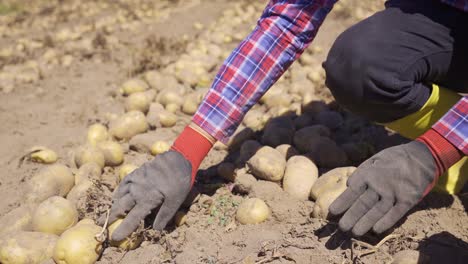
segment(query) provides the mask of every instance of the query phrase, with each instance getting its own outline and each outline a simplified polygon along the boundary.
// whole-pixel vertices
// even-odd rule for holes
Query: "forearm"
[[[336,0],[332,1],[271,1],[265,10],[256,27],[250,35],[244,40],[239,45],[226,60],[218,72],[210,89],[193,118],[193,123],[217,140],[225,143],[236,129],[247,112],[280,77],[299,56],[312,41],[325,17],[331,9]]]

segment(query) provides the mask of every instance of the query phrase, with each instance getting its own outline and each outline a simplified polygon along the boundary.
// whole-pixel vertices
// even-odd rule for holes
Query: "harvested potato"
[[[33,206],[26,204],[12,210],[0,218],[0,236],[7,233],[15,231],[30,231],[31,229],[32,214],[33,210]]]
[[[315,118],[316,122],[325,126],[333,130],[338,128],[342,126],[344,122],[343,118],[339,112],[333,111],[327,110],[329,111],[322,111],[316,114]]]
[[[151,154],[154,155],[158,155],[163,153],[169,151],[171,147],[167,142],[163,141],[156,141],[151,147]]]
[[[162,127],[171,127],[175,125],[178,119],[177,115],[168,111],[164,110],[159,113],[159,121]]]
[[[315,125],[306,127],[299,130],[295,133],[293,141],[295,146],[301,153],[305,153],[310,151],[315,148],[319,141],[321,137],[329,137],[331,133],[329,129],[322,125]]]
[[[116,241],[110,240],[110,245],[116,247],[118,247],[125,250],[132,250],[136,248],[140,245],[143,240],[143,238],[142,234],[138,234],[134,232],[128,237],[122,240],[118,241]],[[109,237],[112,238],[112,234],[123,221],[123,218],[119,218],[121,219],[118,219],[108,226]]]
[[[272,119],[266,124],[262,138],[262,144],[267,145],[274,147],[278,146],[282,144],[291,144],[293,140],[295,130],[293,121],[288,117],[283,116],[277,117]]]
[[[137,165],[129,164],[126,164],[122,165],[119,171],[119,178],[121,182],[125,177],[126,176],[132,172],[139,167],[135,166]]]
[[[252,109],[244,116],[243,123],[244,125],[249,128],[253,129],[254,131],[258,131],[262,130],[267,122],[270,118],[271,117],[269,114],[265,114],[264,112],[257,109]]]
[[[318,177],[318,169],[316,165],[310,160],[304,156],[294,156],[287,161],[285,173],[283,180],[283,189],[292,196],[298,199],[303,200],[308,200],[310,193],[311,189]]]
[[[270,210],[266,203],[260,199],[256,198],[248,198],[241,203],[238,208],[236,214],[236,220],[243,224],[255,224],[260,223],[264,221],[268,218],[270,214]]]
[[[169,104],[175,104],[181,106],[183,103],[183,94],[176,90],[171,88],[166,88],[159,93],[156,99],[156,101],[164,106],[168,105]]]
[[[32,218],[32,229],[35,231],[59,235],[69,228],[76,224],[78,219],[78,213],[76,207],[68,200],[62,197],[58,196],[53,196],[42,202],[38,206],[34,212]]]
[[[200,101],[196,99],[197,95],[196,93],[192,94],[191,94],[185,97],[182,107],[182,112],[188,115],[193,115],[197,110],[200,103]]]
[[[21,231],[6,234],[0,238],[0,263],[9,264],[40,264],[52,257],[54,247],[58,239],[58,235],[37,232]]]
[[[187,212],[185,211],[180,210],[178,211],[177,211],[174,217],[174,222],[177,227],[181,226],[185,224],[187,219]]]
[[[83,181],[88,180],[97,180],[100,178],[101,174],[101,167],[95,163],[93,162],[89,162],[80,166],[78,170],[75,175],[75,185],[79,184]]]
[[[346,187],[346,182],[348,178],[356,169],[356,167],[342,167],[331,170],[324,174],[319,177],[315,182],[311,189],[310,196],[312,200],[317,200],[321,195],[323,193],[327,192],[328,189],[334,187],[332,186],[338,185],[342,187]]]
[[[284,144],[277,146],[275,149],[282,154],[283,157],[287,160],[294,156],[299,155],[299,152],[292,146],[287,144]]]
[[[244,163],[252,157],[262,146],[258,141],[254,140],[247,140],[241,145],[240,149],[240,153],[238,161],[238,163]]]
[[[34,176],[31,179],[27,184],[26,201],[30,203],[37,203],[41,202],[50,197],[57,195],[61,196],[65,196],[71,189],[74,185],[74,177],[70,169],[63,165],[59,164],[55,164],[44,168],[41,170]]]
[[[249,168],[256,177],[266,180],[273,181],[279,181],[283,178],[286,165],[286,161],[280,152],[268,146],[264,146],[257,151],[247,162]]]
[[[110,125],[110,129],[109,131],[112,136],[118,139],[122,139],[127,140],[138,134],[146,132],[148,129],[148,124],[145,116],[142,112],[138,111],[131,111],[124,114],[115,120],[111,121]]]
[[[235,171],[236,169],[234,164],[229,162],[223,162],[217,166],[217,172],[219,176],[228,181],[233,182],[235,179]]]
[[[133,93],[139,92],[143,92],[147,90],[148,90],[149,87],[147,83],[144,81],[140,79],[134,78],[135,79],[126,80],[128,81],[124,82],[120,90],[123,95],[129,95]]]
[[[75,226],[65,231],[60,237],[57,242],[53,252],[53,258],[56,264],[91,264],[96,262],[100,255],[103,249],[102,242],[98,241],[95,236],[100,232],[102,228],[94,224],[94,221],[90,219],[83,219]]]
[[[356,164],[360,163],[370,157],[374,151],[373,147],[371,144],[363,142],[359,143],[352,142],[348,142],[340,146],[340,147],[346,154],[348,158],[352,162]]]
[[[151,153],[151,149],[155,142],[159,141],[170,142],[174,138],[175,134],[172,130],[166,129],[158,129],[158,130],[145,133],[134,136],[129,142],[130,146],[130,149],[134,150],[141,153]]]
[[[305,127],[310,126],[312,125],[314,121],[312,117],[311,116],[307,114],[303,114],[294,119],[294,123],[296,131],[297,130],[299,130]]]
[[[170,74],[165,74],[155,71],[149,71],[144,74],[144,78],[147,83],[154,89],[157,91],[160,91],[164,89],[164,87],[173,87],[178,85],[178,83],[175,77]]]
[[[312,215],[314,218],[318,218],[327,219],[329,212],[329,208],[332,203],[346,190],[346,185],[343,185],[337,184],[332,186],[331,186],[325,191],[321,193],[320,194],[315,203],[313,210]]]
[[[29,152],[30,159],[34,162],[49,164],[56,162],[58,158],[58,156],[55,151],[52,150],[46,147],[41,146],[37,146],[30,149]]]
[[[239,171],[238,171],[235,178],[234,183],[234,190],[239,193],[244,194],[249,194],[253,186],[257,181],[253,175],[246,173],[239,173]]]
[[[243,127],[245,126],[240,125],[233,134],[229,140],[227,144],[228,148],[232,151],[239,149],[244,142],[255,137],[255,134],[253,130],[249,128]]]
[[[93,182],[89,180],[85,179],[78,184],[73,187],[67,195],[66,199],[70,201],[70,202],[77,207],[80,200],[86,197],[88,190],[93,186]]]
[[[88,129],[87,136],[87,140],[90,145],[95,146],[100,142],[108,140],[109,136],[107,129],[104,125],[96,123],[98,124],[96,124],[91,125]]]
[[[398,252],[394,255],[393,256],[393,260],[390,264],[426,264],[430,263],[430,259],[427,255],[415,250],[411,250],[409,249],[407,250],[403,250]]]
[[[288,94],[282,93],[278,93],[280,94],[275,94],[267,97],[266,99],[265,97],[264,103],[268,108],[279,107],[284,106],[282,107],[287,107],[291,104],[292,100],[292,97]]]
[[[98,165],[101,169],[103,168],[105,164],[105,160],[104,155],[100,149],[96,147],[90,145],[86,145],[78,148],[75,153],[75,163],[78,168],[82,166],[83,164],[87,163],[92,162]]]
[[[98,148],[103,154],[106,166],[116,166],[121,165],[124,159],[124,154],[122,146],[118,143],[113,141],[105,141],[98,144]]]
[[[174,114],[180,109],[180,106],[176,104],[172,103],[168,104],[167,104],[165,108],[165,110],[171,113],[175,113]]]
[[[124,104],[126,112],[131,111],[139,111],[144,113],[148,112],[151,103],[154,99],[156,93],[153,89],[148,91],[142,92],[137,92],[130,94],[125,100]]]
[[[149,108],[149,110],[146,116],[146,120],[150,127],[153,128],[160,127],[160,113],[165,110],[164,106],[158,103],[152,103]]]
[[[315,143],[316,144],[311,145],[309,151],[306,155],[309,157],[320,167],[330,168],[341,167],[348,165],[348,159],[345,152],[338,146],[337,146],[335,142],[329,138],[325,137],[317,137]]]

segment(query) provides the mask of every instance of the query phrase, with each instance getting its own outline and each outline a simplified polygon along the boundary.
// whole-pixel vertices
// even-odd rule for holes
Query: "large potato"
[[[40,171],[27,182],[26,199],[27,202],[36,203],[42,202],[48,198],[56,195],[61,196],[65,196],[71,189],[74,185],[75,180],[73,175],[70,169],[64,165],[59,164],[55,164],[44,168]]]
[[[58,196],[54,196],[40,203],[34,212],[32,218],[32,229],[35,231],[59,235],[69,228],[76,224],[78,219],[78,213],[76,207],[68,200],[62,197]]]
[[[57,241],[53,254],[54,261],[58,264],[91,264],[96,262],[100,255],[103,249],[102,243],[98,241],[95,237],[101,230],[102,228],[94,224],[92,220],[88,219],[84,219],[75,226],[64,232]]]
[[[279,181],[283,178],[286,165],[286,161],[284,157],[276,150],[268,146],[264,146],[257,151],[247,162],[249,168],[256,177],[266,180],[273,181]]]
[[[274,147],[278,146],[282,144],[291,144],[293,140],[295,129],[293,121],[289,117],[281,116],[282,117],[273,118],[266,124],[262,138],[262,144],[267,145]]]
[[[12,210],[0,218],[0,236],[7,233],[14,231],[31,231],[31,225],[33,208],[32,205],[26,204]]]
[[[125,110],[128,111],[140,111],[144,113],[148,112],[151,103],[154,99],[156,93],[153,89],[148,91],[142,92],[136,92],[131,94],[127,97],[126,97],[124,102]]]
[[[110,124],[110,129],[109,131],[111,135],[118,139],[122,139],[127,140],[138,134],[146,132],[148,129],[148,124],[145,116],[142,112],[138,111],[131,111],[124,114],[120,117],[114,120]]]
[[[78,148],[75,153],[75,163],[78,168],[82,166],[83,164],[87,163],[92,162],[96,164],[102,169],[105,165],[105,159],[104,155],[100,149],[91,145],[86,145]]]
[[[335,142],[329,138],[325,137],[317,137],[314,145],[310,145],[309,151],[306,155],[310,157],[318,166],[326,168],[331,168],[340,167],[348,165],[348,159],[346,153],[338,146],[337,146]]]
[[[99,151],[100,150],[103,154],[106,167],[107,166],[117,166],[123,163],[124,157],[124,152],[122,147],[119,143],[112,141],[105,141],[98,144]]]
[[[282,154],[285,159],[288,160],[292,157],[300,154],[299,153],[293,146],[287,144],[284,144],[277,146],[275,149]]]
[[[260,199],[256,198],[248,198],[241,203],[238,208],[236,214],[236,220],[243,224],[256,224],[264,221],[268,218],[270,214],[270,210],[266,203]]]
[[[108,140],[109,136],[107,129],[104,125],[97,123],[92,125],[88,128],[87,135],[87,140],[90,145],[95,146],[97,145],[97,143]]]
[[[326,193],[328,189],[332,188],[334,186],[338,185],[346,188],[346,182],[349,177],[356,169],[356,167],[340,167],[342,168],[337,168],[329,171],[318,178],[312,187],[310,194],[311,199],[316,200],[320,197],[322,193]]]
[[[318,141],[319,141],[319,137],[329,137],[331,133],[328,128],[322,125],[312,125],[314,126],[309,126],[301,129],[296,132],[293,140],[296,147],[300,152],[305,153],[309,152],[316,146]]]
[[[183,105],[183,94],[175,89],[167,88],[161,91],[158,95],[156,101],[164,106],[168,105],[169,104],[175,104],[179,106]]]
[[[320,218],[325,219],[328,217],[329,211],[329,207],[346,189],[346,185],[343,185],[338,184],[331,186],[326,190],[318,197],[316,201],[313,209],[312,216],[315,218]]]
[[[51,258],[53,254],[53,250],[58,238],[56,235],[37,232],[19,231],[17,232],[11,233],[4,235],[0,238],[0,263],[7,264],[39,264]]]
[[[287,161],[286,168],[283,180],[283,186],[284,190],[292,196],[297,198],[301,200],[308,200],[310,193],[312,187],[318,177],[318,169],[312,161],[306,157],[302,156],[294,156]]]
[[[240,148],[240,152],[238,160],[239,163],[244,163],[252,157],[262,146],[262,145],[255,140],[247,140],[242,144]]]
[[[77,207],[80,200],[86,197],[88,190],[93,186],[93,182],[89,180],[85,179],[78,184],[73,187],[68,194],[66,198],[74,205]]]

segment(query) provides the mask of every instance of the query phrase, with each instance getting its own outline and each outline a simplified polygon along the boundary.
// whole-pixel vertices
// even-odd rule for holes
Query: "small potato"
[[[315,125],[307,127],[298,130],[295,134],[293,140],[295,147],[302,153],[306,153],[314,149],[317,144],[320,140],[320,137],[329,137],[331,133],[329,129],[322,125]]]
[[[96,124],[91,125],[88,129],[87,136],[87,140],[90,145],[95,146],[100,142],[108,140],[109,136],[107,129],[104,125],[96,123],[98,124]]]
[[[326,193],[328,189],[336,185],[343,186],[341,187],[346,187],[346,182],[348,178],[356,169],[356,167],[342,167],[331,170],[324,174],[319,177],[311,188],[310,197],[312,200],[316,200],[320,197],[322,193]]]
[[[112,141],[106,141],[98,144],[98,146],[99,150],[103,153],[106,167],[107,166],[119,166],[117,165],[123,164],[122,163],[124,159],[124,152],[122,147],[119,143]]]
[[[151,147],[151,154],[154,155],[158,155],[163,153],[169,151],[171,147],[167,142],[163,141],[156,141]]]
[[[79,185],[82,181],[91,180],[97,180],[100,178],[101,174],[101,168],[100,166],[93,162],[90,162],[83,164],[78,170],[75,175],[75,185]]]
[[[315,203],[313,210],[312,215],[314,218],[318,218],[327,219],[329,212],[329,206],[346,190],[346,186],[340,185],[337,184],[329,188],[319,196]]]
[[[262,130],[270,117],[268,114],[266,114],[262,111],[256,109],[252,109],[244,116],[243,123],[246,127],[250,128],[255,131],[259,131]]]
[[[168,105],[169,104],[175,104],[181,106],[183,103],[183,94],[175,90],[170,88],[166,88],[159,93],[156,99],[156,101],[164,106]]]
[[[175,125],[178,119],[177,115],[174,114],[168,111],[164,110],[165,111],[161,111],[159,115],[159,120],[162,127],[171,127]]]
[[[78,168],[82,166],[82,165],[86,163],[93,162],[98,165],[101,169],[103,168],[105,164],[105,160],[104,155],[100,149],[96,147],[94,147],[90,145],[86,145],[78,148],[75,153],[75,163]]]
[[[135,166],[137,165],[129,164],[125,164],[121,166],[119,172],[119,178],[121,182],[125,177],[139,167]]]
[[[241,125],[240,124],[229,140],[227,144],[228,148],[232,151],[234,151],[240,148],[243,143],[248,140],[255,138],[255,134],[253,130],[245,127]]]
[[[288,160],[292,157],[295,156],[299,155],[299,152],[292,146],[287,144],[284,144],[277,146],[275,149],[282,154],[285,159]]]
[[[263,200],[256,198],[248,198],[241,203],[238,208],[236,214],[236,220],[243,224],[255,224],[260,223],[266,220],[269,216],[271,212],[269,208]]]
[[[167,111],[171,113],[175,113],[174,114],[180,109],[180,105],[178,105],[173,103],[169,103],[171,104],[167,104],[165,108],[166,110]]]
[[[155,131],[150,131],[150,132],[137,135],[131,138],[129,142],[130,148],[131,149],[141,153],[151,153],[151,150],[155,142],[159,141],[170,142],[175,136],[174,132],[168,129],[158,129]]]
[[[247,162],[249,168],[256,177],[266,180],[273,181],[279,181],[283,178],[286,165],[286,161],[282,155],[276,150],[268,146],[264,146],[257,151]]]
[[[110,240],[110,245],[114,247],[118,247],[125,250],[132,250],[136,248],[140,245],[143,240],[143,236],[141,234],[133,233],[130,236],[120,241],[118,241]],[[119,219],[118,219],[108,226],[109,236],[111,239],[113,233],[117,228],[123,221],[124,219],[123,218]]]
[[[159,127],[161,126],[160,121],[160,113],[165,110],[164,106],[158,103],[152,103],[149,108],[149,110],[146,116],[146,120],[150,127],[153,128]]]
[[[262,146],[258,141],[254,140],[247,140],[241,145],[240,149],[240,153],[238,161],[238,163],[244,163],[252,157]]]
[[[101,227],[95,225],[91,219],[84,219],[75,226],[65,231],[60,237],[57,242],[53,252],[53,258],[56,264],[92,264],[96,262],[103,250],[102,242],[98,241],[94,236],[101,231]]]
[[[348,165],[348,159],[345,152],[341,148],[337,146],[335,142],[329,138],[325,137],[317,137],[315,143],[315,144],[310,146],[310,150],[306,155],[312,159],[320,167],[329,168],[342,167]]]
[[[56,152],[48,148],[40,146],[38,146],[30,149],[30,153],[29,155],[32,161],[40,163],[49,164],[56,162],[58,158],[58,156]]]
[[[142,112],[136,111],[131,111],[124,114],[115,120],[110,123],[110,129],[109,131],[112,136],[119,139],[127,140],[138,134],[146,132],[148,129],[148,124],[145,116]]]
[[[85,179],[78,184],[74,186],[68,194],[66,198],[77,208],[80,201],[80,200],[85,198],[89,189],[93,186],[93,182],[89,180]]]
[[[266,124],[262,138],[262,144],[267,145],[274,147],[278,146],[282,144],[291,144],[294,136],[295,130],[293,121],[288,117],[281,116],[283,117],[277,117],[272,119]]]
[[[21,231],[16,232],[1,236],[0,238],[0,263],[9,264],[40,264],[53,256],[54,247],[58,239],[58,235],[37,232]]]
[[[234,163],[224,162],[217,166],[217,172],[219,176],[228,181],[233,182],[235,179],[235,171],[236,169]]]
[[[76,207],[68,200],[62,197],[58,196],[54,196],[40,203],[34,212],[32,218],[32,229],[35,231],[59,235],[69,228],[73,226],[77,223],[78,219],[78,213]]]
[[[33,207],[34,206],[26,204],[12,210],[0,218],[0,236],[7,233],[15,231],[30,231],[32,227],[31,226]]]
[[[338,128],[342,126],[344,122],[343,118],[340,113],[333,111],[320,111],[315,117],[316,122],[325,126],[333,130]]]
[[[283,180],[283,189],[292,196],[298,199],[303,200],[308,200],[310,193],[311,189],[318,177],[318,169],[316,165],[310,160],[306,157],[302,156],[294,156],[287,161],[285,173]]]
[[[164,74],[157,71],[149,71],[144,74],[144,78],[147,83],[154,89],[157,91],[161,91],[162,90],[166,87],[172,87],[178,85],[178,83],[175,77],[170,74]]]
[[[74,185],[75,180],[73,175],[70,169],[63,165],[59,164],[55,164],[44,168],[41,170],[27,182],[26,201],[29,203],[39,203],[45,200],[50,197],[57,195],[61,196],[65,196],[71,189]]]
[[[426,255],[421,252],[414,250],[402,250],[393,255],[393,260],[390,264],[426,264],[430,263],[430,257]]]
[[[121,88],[121,93],[124,95],[129,95],[133,93],[146,91],[147,89],[148,91],[149,87],[147,83],[140,79],[134,78],[135,79],[126,80],[128,81],[124,82]]]
[[[125,99],[124,106],[125,104],[125,109],[127,112],[132,111],[139,111],[145,113],[147,113],[149,109],[151,103],[155,96],[155,91],[153,90],[148,90],[150,91],[142,92],[136,92],[131,94],[126,98]]]
[[[244,194],[249,194],[253,186],[257,181],[253,175],[246,173],[237,173],[234,182],[234,190],[239,193]]]

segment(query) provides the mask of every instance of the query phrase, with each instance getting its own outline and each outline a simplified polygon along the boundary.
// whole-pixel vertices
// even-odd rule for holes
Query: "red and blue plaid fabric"
[[[468,155],[468,97],[465,96],[446,113],[438,122],[434,124],[433,129],[435,130],[449,141],[456,147],[466,155]]]
[[[302,53],[314,38],[321,24],[337,0],[272,0],[267,6],[252,33],[234,50],[221,67],[213,82],[212,87],[205,97],[193,118],[193,122],[221,142],[226,143],[241,122],[244,116],[248,111]]]
[[[441,0],[441,2],[442,2],[464,11],[467,12],[468,12],[468,0]]]

